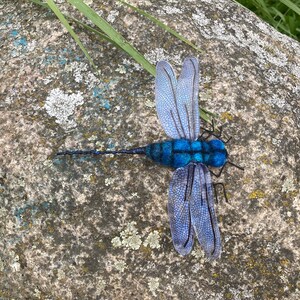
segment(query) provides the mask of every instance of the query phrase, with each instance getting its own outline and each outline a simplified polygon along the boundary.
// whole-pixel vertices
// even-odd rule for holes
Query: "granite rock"
[[[218,180],[226,184],[229,203],[222,201],[216,206],[222,236],[223,250],[221,258],[214,262],[207,261],[198,243],[188,257],[181,257],[173,250],[166,208],[172,170],[155,165],[143,157],[55,157],[56,151],[64,149],[118,149],[143,145],[166,138],[157,118],[154,103],[154,78],[118,49],[80,29],[76,29],[101,73],[97,78],[79,48],[52,13],[27,1],[1,1],[0,6],[0,109],[0,299],[296,299],[300,299],[299,249],[300,245],[299,153],[300,121],[300,44],[279,33],[244,8],[229,0],[144,1],[131,2],[149,12],[194,42],[204,53],[197,53],[141,16],[121,5],[100,1],[86,1],[106,18],[154,64],[161,59],[168,59],[179,73],[183,58],[191,55],[198,56],[201,66],[200,105],[220,115],[218,124],[224,124],[225,135],[234,137],[228,146],[231,160],[245,167],[244,173],[230,166]],[[64,1],[59,1],[66,12],[75,13]]]

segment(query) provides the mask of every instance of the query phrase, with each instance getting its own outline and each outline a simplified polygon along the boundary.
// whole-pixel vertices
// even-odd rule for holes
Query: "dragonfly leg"
[[[219,128],[219,132],[217,134],[215,128],[214,120],[212,120],[212,130],[211,130],[204,128],[201,130],[203,131],[201,135],[200,134],[200,138],[202,138],[204,134],[208,134],[204,139],[204,140],[208,140],[211,136],[213,136],[220,140],[225,144],[227,144],[232,138],[233,137],[229,137],[226,141],[221,138],[223,132],[223,128],[222,124]]]
[[[233,166],[243,171],[244,171],[244,168],[238,165],[237,165],[230,161],[228,161],[224,164],[228,163]]]
[[[220,183],[215,183],[213,184],[215,193],[216,203],[218,203],[218,198],[217,194],[218,194],[217,186],[220,185],[222,186],[223,190],[224,197],[226,202],[228,203],[228,199],[224,183],[218,182]]]
[[[243,171],[244,171],[244,168],[238,165],[237,165],[230,161],[226,161],[226,162],[221,168],[218,174],[215,173],[211,170],[209,170],[211,174],[218,178],[219,177],[220,177],[224,169],[227,164],[227,163]]]
[[[219,177],[220,177],[222,173],[225,166],[226,166],[227,162],[222,166],[222,167],[217,175],[216,173],[215,173],[211,170],[209,170],[211,174],[218,178]]]

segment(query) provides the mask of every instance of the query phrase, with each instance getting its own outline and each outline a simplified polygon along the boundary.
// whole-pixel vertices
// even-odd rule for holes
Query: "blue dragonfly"
[[[172,238],[174,246],[177,252],[184,256],[191,253],[195,235],[209,260],[218,259],[221,253],[221,238],[214,206],[214,193],[215,187],[211,178],[211,173],[219,178],[227,163],[242,169],[228,160],[228,154],[225,146],[226,142],[220,138],[220,134],[216,134],[213,125],[213,130],[204,129],[200,137],[200,123],[198,103],[199,77],[199,71],[198,60],[192,56],[184,60],[182,71],[177,81],[172,66],[166,61],[161,61],[156,64],[155,96],[157,113],[160,121],[166,133],[171,139],[132,149],[125,149],[117,151],[81,150],[69,150],[60,152],[56,155],[91,155],[114,154],[143,154],[157,163],[175,169],[170,185],[168,207],[168,211]],[[218,174],[213,173],[208,167],[222,168]],[[226,195],[223,183],[224,195]]]

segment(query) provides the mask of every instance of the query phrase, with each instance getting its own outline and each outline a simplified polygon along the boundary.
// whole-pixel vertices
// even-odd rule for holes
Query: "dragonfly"
[[[199,86],[199,64],[196,57],[188,57],[184,60],[181,73],[178,80],[171,65],[166,61],[159,61],[156,66],[155,91],[155,98],[157,114],[164,131],[170,139],[150,144],[144,147],[114,151],[82,150],[69,150],[58,152],[57,155],[91,155],[114,154],[142,154],[159,164],[175,169],[170,184],[168,204],[168,212],[173,244],[175,249],[180,255],[184,256],[190,253],[196,237],[209,260],[214,260],[220,258],[222,247],[220,233],[215,210],[215,187],[210,174],[220,177],[225,165],[230,164],[242,170],[244,169],[230,161],[225,145],[228,141],[221,140],[221,133],[216,134],[214,125],[212,130],[204,129],[200,136],[200,124],[198,100]],[[215,174],[210,168],[220,168],[219,174]],[[227,199],[224,185],[224,194]]]

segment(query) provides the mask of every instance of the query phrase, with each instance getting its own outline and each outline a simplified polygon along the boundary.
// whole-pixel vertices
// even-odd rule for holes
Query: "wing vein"
[[[197,138],[195,135],[196,131],[196,126],[194,116],[194,111],[195,107],[194,106],[198,104],[197,101],[197,99],[194,99],[195,95],[194,91],[195,89],[195,83],[196,71],[196,67],[193,60],[191,60],[191,62],[193,66],[194,70],[193,80],[192,87],[193,85],[193,89],[192,98],[193,96],[192,103],[192,116],[193,132],[193,136],[192,138],[193,140]]]
[[[212,217],[211,207],[208,198],[209,200],[208,190],[208,186],[206,180],[205,182],[205,187],[206,199],[209,215],[211,228],[212,228],[213,237],[213,241],[214,245],[213,247],[212,256],[215,252],[216,246],[216,237],[214,225]],[[205,174],[204,174],[205,176],[207,175]]]
[[[184,137],[186,137],[186,136],[183,126],[180,116],[178,109],[178,104],[176,92],[175,93],[174,87],[172,83],[172,81],[170,77],[170,76],[165,68],[162,69],[165,71],[165,72],[172,88],[172,91],[174,98],[176,113],[179,121],[182,132]],[[181,134],[180,136],[182,136]]]

